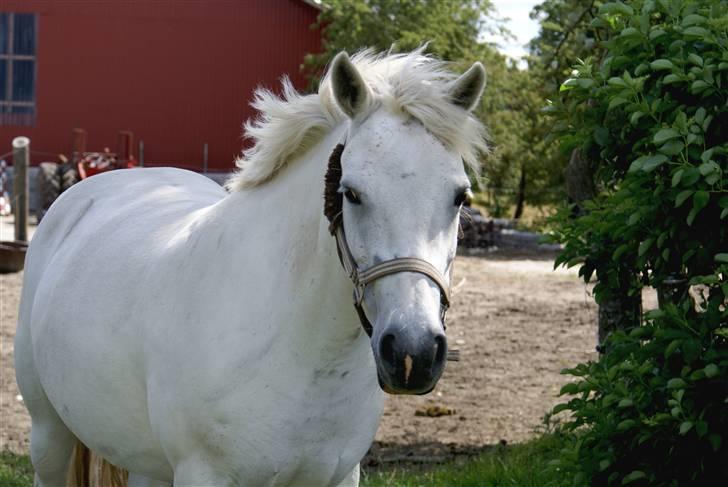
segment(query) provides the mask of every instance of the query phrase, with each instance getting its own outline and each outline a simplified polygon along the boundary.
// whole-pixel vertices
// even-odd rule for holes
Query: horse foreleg
[[[203,460],[194,460],[190,458],[179,464],[174,467],[174,476],[173,487],[190,487],[211,486],[220,487],[233,486],[237,487],[241,483],[236,481],[226,474],[220,469],[210,463]]]
[[[170,482],[162,481],[141,476],[136,474],[130,473],[128,481],[128,487],[171,487],[172,485]]]
[[[340,483],[336,487],[358,487],[360,478],[360,469],[358,463],[350,474]]]

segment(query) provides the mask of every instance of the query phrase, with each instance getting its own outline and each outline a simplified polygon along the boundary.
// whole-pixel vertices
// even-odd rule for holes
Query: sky
[[[537,22],[530,19],[529,14],[533,7],[544,0],[493,0],[493,3],[498,12],[498,17],[506,17],[510,19],[506,24],[507,28],[515,35],[517,39],[507,41],[500,37],[490,36],[486,38],[488,41],[495,42],[499,45],[499,50],[504,54],[515,59],[519,58],[527,53],[525,45],[534,37],[538,34],[539,26]]]

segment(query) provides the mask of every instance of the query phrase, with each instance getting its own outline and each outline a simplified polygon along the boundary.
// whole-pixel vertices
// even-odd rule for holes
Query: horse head
[[[428,86],[427,80],[418,78],[416,69],[403,71],[396,83],[368,83],[345,53],[340,53],[334,60],[327,76],[335,104],[351,120],[346,139],[332,154],[327,177],[326,212],[337,240],[341,260],[355,285],[355,303],[362,323],[370,336],[380,385],[386,392],[402,394],[423,394],[432,391],[443,372],[448,351],[444,319],[449,300],[450,277],[456,250],[460,208],[470,192],[470,185],[457,144],[458,133],[471,119],[469,113],[477,104],[485,84],[485,69],[477,62],[466,73],[442,86]],[[414,91],[405,85],[418,83]]]

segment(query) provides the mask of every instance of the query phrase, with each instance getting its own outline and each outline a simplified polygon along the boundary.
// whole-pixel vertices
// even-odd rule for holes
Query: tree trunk
[[[525,200],[526,178],[526,170],[525,165],[521,165],[521,172],[518,191],[517,198],[517,203],[515,211],[513,218],[517,220],[521,218],[524,208]]]
[[[635,326],[639,326],[641,322],[642,306],[641,293],[631,297],[628,293],[631,276],[619,276],[619,282],[625,282],[624,286],[611,290],[611,296],[606,298],[599,304],[598,319],[598,341],[597,350],[604,354],[604,342],[608,335],[617,329],[627,329]],[[575,149],[571,155],[569,163],[565,171],[566,188],[570,202],[574,204],[573,217],[577,218],[585,213],[582,203],[586,200],[596,197],[596,187],[594,181],[594,165],[584,157],[579,149]]]
[[[641,323],[642,307],[641,295],[631,296],[624,292],[611,298],[605,299],[599,304],[598,317],[598,343],[597,350],[602,353],[605,353],[604,344],[607,337],[613,332],[620,329],[629,329],[637,326]]]

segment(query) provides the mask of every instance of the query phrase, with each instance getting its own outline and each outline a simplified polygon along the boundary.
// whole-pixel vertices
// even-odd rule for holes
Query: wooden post
[[[207,175],[208,171],[208,144],[204,142],[203,149],[203,174]]]
[[[30,140],[26,137],[17,137],[12,141],[14,168],[14,184],[13,189],[15,202],[14,207],[15,233],[15,240],[20,241],[28,241],[28,231],[27,224],[28,218],[29,192],[28,169],[30,162]]]

